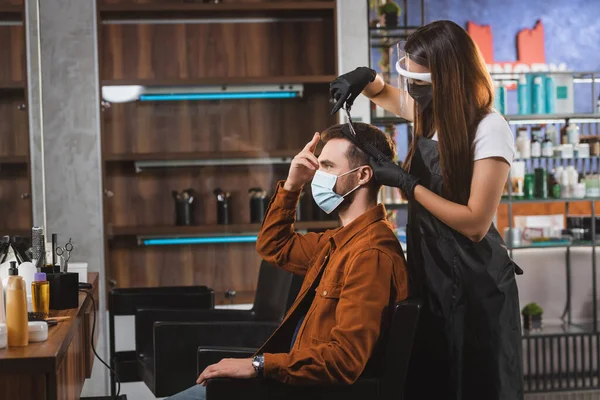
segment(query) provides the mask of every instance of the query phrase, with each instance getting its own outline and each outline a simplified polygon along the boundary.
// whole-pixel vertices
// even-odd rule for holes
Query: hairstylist
[[[517,400],[523,398],[521,333],[518,296],[515,274],[522,272],[510,259],[505,246],[492,221],[500,200],[514,154],[513,135],[506,121],[493,108],[493,85],[477,46],[463,29],[451,21],[437,21],[420,28],[398,47],[399,60],[396,66],[399,76],[399,87],[388,85],[370,68],[361,67],[336,79],[329,88],[336,103],[334,113],[345,103],[351,103],[361,93],[382,107],[414,123],[414,138],[403,167],[392,162],[380,164],[372,160],[371,165],[379,183],[400,188],[408,200],[407,253],[411,295],[421,297],[424,303],[419,330],[416,337],[407,380],[407,399],[432,399]]]

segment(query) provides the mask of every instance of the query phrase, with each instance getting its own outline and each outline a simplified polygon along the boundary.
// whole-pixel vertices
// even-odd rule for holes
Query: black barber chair
[[[214,307],[214,294],[212,290],[204,286],[197,286],[193,287],[169,287],[147,288],[127,288],[111,290],[108,294],[110,363],[120,382],[135,382],[141,380],[137,372],[136,351],[123,351],[117,352],[115,346],[115,316],[133,316],[139,307],[160,307],[164,309],[210,309]],[[111,396],[116,395],[116,381],[111,373]]]
[[[202,310],[168,310],[147,307],[138,309],[136,313],[136,347],[139,375],[156,397],[168,396],[190,387],[196,381],[196,351],[199,346],[257,347],[261,345],[274,331],[282,320],[289,304],[295,299],[299,288],[298,281],[302,281],[302,277],[295,277],[290,273],[277,268],[263,261],[261,265],[253,307],[249,310],[222,309]],[[234,323],[245,322],[251,329],[241,337],[236,330],[232,332],[222,326]],[[210,335],[199,334],[198,326],[209,326]],[[291,292],[290,287],[296,288],[295,292]]]
[[[276,399],[308,399],[347,400],[357,399],[403,400],[404,394],[405,380],[413,341],[417,326],[421,304],[418,300],[407,300],[396,304],[392,322],[387,338],[385,358],[381,367],[382,375],[374,378],[360,378],[352,385],[289,386],[273,380],[251,379],[247,380],[227,379],[213,379],[208,381],[207,388],[207,400],[227,400],[236,399],[253,400]],[[207,366],[225,358],[242,358],[251,357],[257,348],[217,348],[199,347],[197,356],[198,375]],[[231,326],[242,336],[249,332],[252,328],[243,324]],[[209,336],[218,334],[212,326],[207,326],[203,334]]]

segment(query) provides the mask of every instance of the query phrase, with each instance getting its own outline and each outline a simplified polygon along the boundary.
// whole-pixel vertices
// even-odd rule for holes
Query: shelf
[[[540,161],[549,160],[554,160],[552,161],[561,160],[569,161],[572,160],[579,160],[596,159],[600,158],[600,156],[592,155],[594,156],[584,157],[573,157],[569,158],[561,157],[542,157],[520,158],[516,158],[512,161],[530,161],[542,160]]]
[[[26,86],[25,82],[21,81],[17,82],[13,81],[9,81],[5,82],[0,82],[0,90],[22,90],[26,88]]]
[[[504,115],[511,125],[512,124],[558,123],[564,123],[567,119],[573,122],[600,122],[600,113],[585,113],[579,114],[576,113],[572,114],[538,114],[516,115]]]
[[[408,204],[409,203],[384,203],[386,210],[394,210],[403,209],[407,208]]]
[[[411,122],[400,117],[372,117],[371,120],[371,124],[374,125],[397,124],[404,124],[411,123]]]
[[[7,235],[13,236],[30,237],[31,235],[31,229],[19,228],[0,228],[0,236]]]
[[[0,165],[3,164],[27,164],[29,160],[30,159],[26,156],[0,156]]]
[[[24,11],[24,5],[1,4],[0,4],[0,14],[4,14],[23,13]]]
[[[184,236],[201,235],[223,235],[232,234],[255,233],[260,232],[261,224],[231,224],[227,225],[209,225],[187,226],[152,226],[148,227],[138,226],[108,226],[108,236],[173,236],[180,235]],[[330,220],[332,221],[300,221],[295,224],[295,230],[318,230],[333,229],[339,227],[339,221]]]
[[[236,291],[236,294],[233,299],[233,302],[226,298],[226,292],[222,291],[215,291],[214,296],[215,306],[237,305],[242,304],[254,304],[255,291]]]
[[[186,79],[124,79],[102,80],[102,86],[118,86],[133,85],[150,87],[173,86],[192,86],[213,85],[236,84],[288,84],[301,83],[305,84],[318,83],[329,83],[338,77],[335,75],[299,75],[295,76],[272,76],[240,77],[213,77]]]
[[[417,26],[400,26],[395,28],[381,27],[369,27],[369,39],[372,40],[399,39],[407,38],[411,34],[420,27]]]
[[[236,151],[224,152],[220,151],[208,152],[152,153],[134,153],[112,154],[105,154],[104,159],[107,162],[125,162],[148,161],[176,161],[195,160],[234,159],[274,157],[279,157],[283,158],[294,157],[301,150],[288,150],[260,151]]]
[[[563,243],[555,243],[533,244],[514,247],[506,246],[510,250],[536,249],[561,248],[569,248],[588,247],[592,247],[592,241],[575,241],[569,244]],[[600,241],[595,245],[600,247]]]
[[[508,198],[502,197],[500,204],[511,204],[516,205],[521,204],[544,203],[564,203],[583,202],[600,201],[600,197],[573,198],[569,198],[553,199],[555,198],[542,199],[536,198],[532,199],[528,199],[510,200]]]
[[[582,324],[552,324],[544,325],[542,330],[538,331],[528,331],[523,328],[522,338],[531,338],[547,336],[567,336],[574,335],[589,334],[593,333],[593,327],[592,323],[584,323]]]
[[[198,2],[193,2],[174,4],[101,4],[97,7],[101,13],[130,12],[138,13],[179,11],[198,12],[240,11],[240,12],[263,11],[302,11],[335,10],[335,1],[307,1],[303,2],[293,1],[287,1],[285,2],[228,3],[216,4],[205,4]]]

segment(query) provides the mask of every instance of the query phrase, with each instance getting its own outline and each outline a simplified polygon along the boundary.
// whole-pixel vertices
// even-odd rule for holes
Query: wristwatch
[[[252,364],[256,372],[258,377],[261,378],[263,377],[264,363],[264,355],[262,354],[258,354],[254,356],[252,360]]]

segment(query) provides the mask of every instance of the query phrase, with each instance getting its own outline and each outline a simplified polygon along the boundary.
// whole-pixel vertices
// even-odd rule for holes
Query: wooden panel
[[[0,7],[7,6],[23,6],[24,8],[24,0],[0,0]]]
[[[213,10],[226,9],[226,10],[263,9],[275,8],[280,9],[297,9],[301,7],[316,9],[333,7],[336,3],[331,0],[291,0],[225,0],[221,1],[217,4],[206,2],[183,0],[98,0],[98,6],[100,10],[109,10],[113,11],[128,10],[180,10],[209,9]]]
[[[513,216],[522,215],[544,215],[565,214],[565,203],[529,203],[527,204],[513,204]],[[577,202],[569,204],[569,215],[591,215],[591,202]],[[498,209],[497,216],[498,225],[497,227],[499,232],[503,234],[504,230],[508,225],[508,205],[504,204],[501,204]]]
[[[261,224],[255,223],[253,224],[239,224],[217,225],[187,226],[115,226],[109,225],[107,233],[111,236],[160,235],[188,235],[213,234],[217,235],[228,234],[256,233],[260,231]],[[338,220],[329,220],[327,221],[315,221],[295,222],[295,230],[310,230],[312,231],[338,228],[339,224]]]
[[[22,26],[0,26],[0,88],[5,84],[25,81],[26,72],[25,51],[25,42],[24,27]]]
[[[284,100],[271,99],[261,100],[198,101],[194,102],[146,102],[115,104],[103,112],[104,154],[142,153],[227,152],[254,152],[265,157],[269,157],[271,151],[289,151],[293,153],[301,150],[315,131],[321,131],[335,123],[335,117],[330,116],[330,109],[328,85],[305,85],[305,98]]]
[[[323,40],[323,38],[333,38],[333,23],[324,19],[298,20],[291,19],[286,21],[263,23],[176,24],[106,24],[102,25],[101,56],[101,79],[181,79],[209,77],[240,77],[306,75],[323,75],[335,73],[335,54],[333,40]]]
[[[43,374],[25,374],[3,373],[0,376],[0,399],[46,399],[46,376]]]
[[[253,291],[256,287],[259,267],[261,261],[256,251],[254,243],[180,246],[158,246],[138,247],[135,238],[119,238],[111,241],[108,264],[110,271],[108,277],[116,281],[117,287],[144,287],[190,285],[205,285],[218,292],[223,292],[230,289],[241,291]]]
[[[10,212],[3,212],[0,221],[0,232],[7,230],[20,229],[29,229],[32,225],[31,200],[29,195],[30,191],[30,184],[28,174],[27,165],[2,165],[0,168],[0,210],[10,210]],[[25,199],[20,197],[25,194],[27,195]]]
[[[99,310],[99,285],[94,285],[92,289],[92,294],[94,298],[96,307],[94,310],[94,304],[89,304],[85,312],[83,320],[85,331],[86,342],[83,347],[85,354],[85,378],[91,378],[95,357],[91,346],[86,343],[91,337],[95,347],[97,344],[99,332],[102,328],[100,324],[99,317],[97,314]],[[95,330],[92,332],[94,325],[94,318],[96,318],[96,323]]]
[[[24,91],[15,90],[9,91],[0,91],[0,122],[0,153],[0,159],[3,157],[27,156],[29,153],[28,144],[29,146],[28,129],[28,115],[26,109],[20,107],[25,101],[24,97],[25,95]]]
[[[68,348],[65,356],[57,371],[57,399],[64,400],[78,399],[81,393],[86,377],[86,357],[85,346],[89,347],[87,340],[83,319],[77,321],[78,325],[77,329]]]
[[[213,190],[218,187],[231,193],[232,224],[244,224],[250,222],[248,189],[252,187],[260,187],[272,190],[278,180],[283,179],[287,176],[287,169],[267,166],[246,167],[242,166],[233,168],[229,167],[177,168],[155,170],[136,174],[133,167],[119,166],[110,167],[107,172],[106,188],[115,194],[107,202],[107,221],[115,226],[159,226],[175,224],[175,204],[171,194],[172,190],[180,191],[191,187],[197,192],[195,215],[197,225],[213,225],[217,223],[217,205]]]

